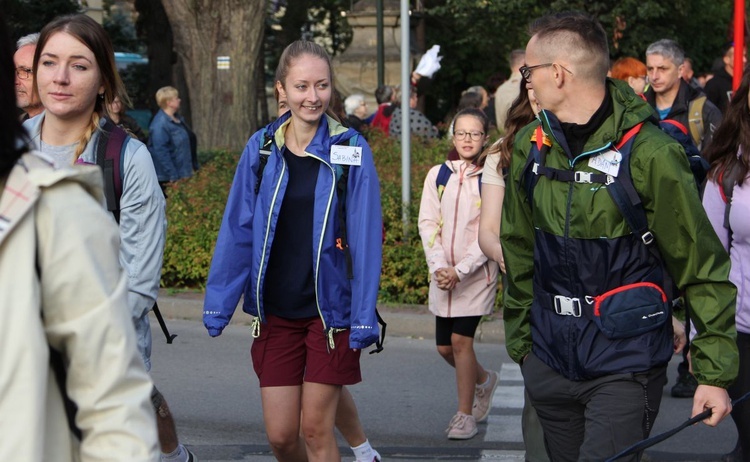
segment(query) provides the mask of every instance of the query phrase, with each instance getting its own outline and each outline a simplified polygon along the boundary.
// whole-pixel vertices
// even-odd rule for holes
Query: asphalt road
[[[501,384],[495,396],[489,422],[480,426],[478,435],[470,441],[448,441],[444,431],[456,408],[454,372],[436,352],[433,339],[389,336],[383,354],[362,356],[363,382],[350,389],[357,403],[361,419],[372,444],[383,456],[384,461],[481,461],[524,461],[520,427],[520,408],[522,401],[522,383],[518,368],[509,359],[503,345],[496,342],[475,344],[478,357],[483,366],[501,371]],[[252,369],[249,350],[252,339],[246,326],[230,325],[221,337],[210,339],[198,320],[169,320],[169,328],[179,335],[172,345],[166,345],[155,321],[152,325],[154,344],[152,373],[156,383],[165,395],[175,416],[181,440],[192,448],[201,461],[274,461],[265,438],[257,380]],[[733,448],[737,432],[729,418],[714,429],[701,424],[691,427],[646,452],[646,461],[720,461],[720,456]],[[691,400],[670,398],[667,393],[676,373],[676,359],[669,368],[670,378],[653,434],[660,433],[680,424],[690,416]],[[350,448],[340,439],[343,460],[354,460]],[[431,316],[425,314],[423,323],[433,323]],[[390,324],[398,322],[398,317],[391,317]]]

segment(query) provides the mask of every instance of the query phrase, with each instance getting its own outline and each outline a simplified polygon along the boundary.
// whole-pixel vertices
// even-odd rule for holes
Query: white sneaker
[[[448,428],[446,432],[449,439],[460,440],[465,440],[473,438],[478,432],[474,416],[458,412],[451,420]]]
[[[498,384],[498,376],[497,372],[488,370],[489,382],[483,386],[476,386],[475,391],[475,397],[472,410],[472,415],[477,422],[482,422],[486,420],[489,414],[491,408],[492,400]]]

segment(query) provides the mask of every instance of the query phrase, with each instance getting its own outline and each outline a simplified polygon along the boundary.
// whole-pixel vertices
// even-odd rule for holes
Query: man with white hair
[[[39,33],[33,33],[20,38],[16,45],[16,51],[14,55],[16,100],[17,107],[23,111],[22,121],[41,113],[44,109],[38,97],[34,95],[33,88],[33,59],[39,37]]]
[[[526,389],[543,427],[547,452],[552,461],[603,461],[648,436],[658,412],[668,364],[674,351],[670,301],[664,293],[664,271],[668,271],[683,291],[698,332],[692,343],[693,366],[699,385],[694,395],[692,416],[711,408],[712,415],[703,422],[714,427],[732,410],[726,388],[736,379],[738,364],[734,322],[736,287],[728,280],[730,261],[703,211],[688,164],[679,144],[651,122],[654,111],[623,82],[606,79],[610,61],[606,32],[596,19],[584,13],[567,12],[544,17],[533,24],[521,73],[542,108],[537,121],[520,130],[515,139],[502,212],[501,238],[507,274],[503,311],[508,354],[520,364]],[[637,461],[638,454],[618,460]]]
[[[701,153],[711,142],[715,130],[721,122],[722,113],[712,102],[708,100],[701,90],[691,87],[681,78],[685,65],[685,55],[683,50],[675,41],[668,39],[663,39],[650,44],[646,51],[646,64],[648,77],[650,85],[644,95],[649,103],[657,112],[661,120],[669,119],[678,122],[684,128],[689,131],[693,142]]]

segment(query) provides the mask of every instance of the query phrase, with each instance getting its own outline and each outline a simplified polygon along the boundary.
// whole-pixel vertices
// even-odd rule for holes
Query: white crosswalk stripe
[[[488,419],[487,428],[484,441],[491,442],[523,443],[521,424],[521,412],[524,401],[524,390],[520,368],[516,363],[503,363],[499,372],[499,382],[498,387],[493,397],[491,414]],[[524,451],[484,451],[482,460],[494,460],[509,461],[524,460]]]

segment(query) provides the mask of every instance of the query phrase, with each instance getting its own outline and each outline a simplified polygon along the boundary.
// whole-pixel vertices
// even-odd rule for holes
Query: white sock
[[[187,451],[182,444],[178,444],[177,448],[173,452],[169,453],[161,453],[161,462],[187,462],[189,456]]]
[[[371,446],[369,440],[365,440],[365,442],[360,445],[356,447],[351,447],[354,453],[357,462],[372,462],[376,454],[377,454]]]

